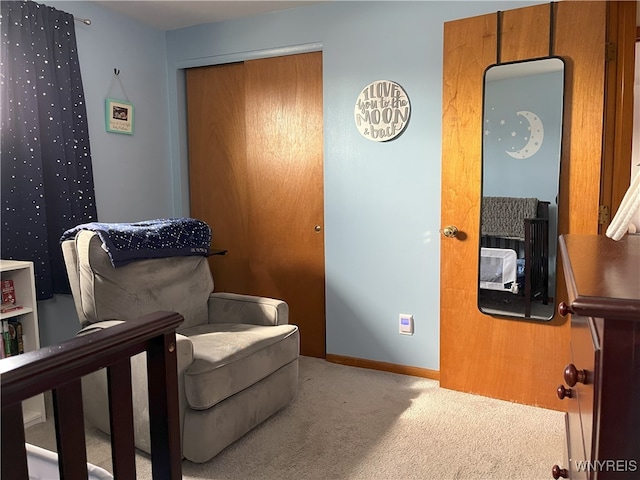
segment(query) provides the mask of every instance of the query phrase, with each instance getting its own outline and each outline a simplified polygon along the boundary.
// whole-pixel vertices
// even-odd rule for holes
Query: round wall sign
[[[354,110],[355,124],[362,136],[370,140],[378,142],[383,142],[391,140],[399,136],[405,129],[408,123],[410,115],[410,101],[404,89],[397,83],[387,80],[379,80],[367,85],[361,92],[357,99]]]

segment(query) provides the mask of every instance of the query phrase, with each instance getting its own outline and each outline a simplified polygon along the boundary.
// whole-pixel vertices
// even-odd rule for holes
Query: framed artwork
[[[105,103],[106,127],[107,132],[133,135],[134,119],[134,107],[132,103],[124,101],[107,98]]]

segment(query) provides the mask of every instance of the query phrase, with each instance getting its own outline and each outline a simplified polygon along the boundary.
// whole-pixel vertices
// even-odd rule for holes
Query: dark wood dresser
[[[615,479],[640,479],[640,235],[628,236],[617,242],[605,236],[568,234],[561,236],[559,244],[567,287],[568,301],[560,303],[558,310],[562,316],[571,315],[571,362],[557,377],[565,382],[557,388],[557,395],[569,403],[566,417],[568,457],[569,465],[552,467],[552,477],[559,478],[598,480]]]

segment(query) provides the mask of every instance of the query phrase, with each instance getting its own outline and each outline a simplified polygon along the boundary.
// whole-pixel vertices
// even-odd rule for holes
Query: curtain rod
[[[74,15],[74,20],[77,21],[84,23],[86,25],[91,25],[91,20],[86,18],[82,18],[76,17]]]

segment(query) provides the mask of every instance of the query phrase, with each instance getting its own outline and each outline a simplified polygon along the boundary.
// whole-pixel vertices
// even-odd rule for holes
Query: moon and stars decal
[[[544,127],[542,121],[538,115],[530,111],[523,110],[517,112],[511,117],[507,116],[501,118],[496,122],[492,121],[488,116],[485,120],[484,131],[485,136],[503,147],[506,154],[515,159],[526,159],[531,157],[536,154],[541,147],[544,139]],[[491,113],[495,113],[495,109],[491,107]]]

